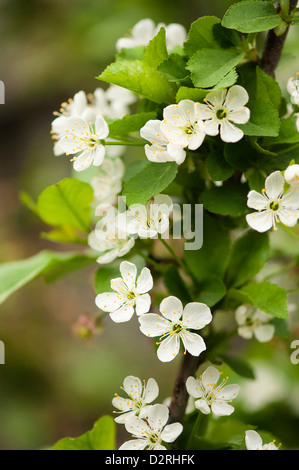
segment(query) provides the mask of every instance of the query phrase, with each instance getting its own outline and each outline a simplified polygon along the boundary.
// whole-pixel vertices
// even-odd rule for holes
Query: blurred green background
[[[150,17],[156,22],[179,22],[188,29],[192,21],[204,14],[222,16],[232,2],[227,0],[163,0],[43,0],[0,0],[0,78],[6,85],[6,104],[0,107],[0,127],[1,131],[0,152],[1,165],[0,176],[0,262],[25,258],[44,248],[63,250],[38,237],[45,226],[19,202],[19,190],[26,190],[35,198],[47,186],[71,174],[71,166],[66,158],[54,158],[49,134],[53,111],[60,109],[60,104],[80,90],[91,92],[100,84],[95,78],[114,57],[116,40],[127,32],[140,19]],[[75,273],[54,284],[47,285],[42,278],[36,280],[6,301],[1,307],[0,338],[6,344],[6,365],[0,366],[0,449],[35,449],[50,445],[63,436],[76,436],[91,428],[95,420],[104,413],[112,413],[111,400],[126,376],[130,374],[145,378],[154,377],[160,385],[160,401],[170,395],[179,361],[166,365],[159,362],[148,343],[140,333],[136,321],[121,325],[112,324],[107,318],[104,332],[89,343],[82,342],[73,335],[72,326],[82,314],[97,314],[94,303],[93,276],[95,267]],[[257,361],[257,367],[267,367],[267,359],[271,362],[269,381],[262,385],[268,408],[260,414],[257,404],[240,406],[239,413],[252,424],[258,424],[264,429],[277,432],[286,445],[293,446],[298,442],[299,416],[299,387],[298,378],[299,366],[290,364],[288,347],[282,342],[273,343],[269,349],[254,344],[250,346],[242,341],[238,347]],[[298,55],[298,30],[290,34],[278,73],[279,82],[284,87],[288,78],[299,70]],[[274,394],[273,389],[278,367],[280,391]],[[118,425],[118,438],[121,443],[128,436]],[[254,382],[244,381],[244,396],[246,387],[254,387]]]

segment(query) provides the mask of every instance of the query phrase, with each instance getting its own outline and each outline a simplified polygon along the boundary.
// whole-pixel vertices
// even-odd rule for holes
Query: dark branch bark
[[[270,30],[267,35],[264,45],[261,61],[261,65],[263,69],[268,75],[273,76],[276,68],[280,59],[284,44],[286,38],[288,33],[289,27],[288,27],[283,35],[277,37],[274,30]],[[296,7],[297,1],[298,0],[290,0],[290,12]],[[277,10],[279,13],[280,7],[278,4]]]

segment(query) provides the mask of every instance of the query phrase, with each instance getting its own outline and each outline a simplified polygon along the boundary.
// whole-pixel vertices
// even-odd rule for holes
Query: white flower
[[[212,319],[211,311],[205,304],[196,302],[188,303],[184,309],[181,302],[177,297],[169,296],[162,301],[159,308],[162,315],[151,313],[139,317],[140,329],[142,333],[150,337],[156,337],[161,336],[158,342],[157,357],[163,362],[168,362],[174,359],[179,352],[181,341],[188,352],[194,356],[199,356],[201,352],[206,349],[205,343],[201,336],[193,332],[193,330],[199,330],[205,327]]]
[[[284,175],[285,180],[288,184],[292,186],[296,186],[299,185],[299,166],[298,164],[294,164],[292,165],[291,165],[285,170]]]
[[[165,108],[163,112],[164,119],[161,123],[160,128],[170,143],[192,150],[195,150],[201,146],[206,135],[203,122],[197,111],[197,103],[187,99],[186,100],[182,100],[176,105],[170,105]]]
[[[288,80],[287,86],[287,90],[291,96],[291,99],[292,103],[298,106],[299,106],[299,71],[296,75],[296,78],[292,77]]]
[[[197,112],[199,117],[204,121],[206,134],[211,136],[218,135],[220,129],[220,137],[225,142],[238,142],[244,135],[243,131],[231,123],[239,124],[243,124],[247,123],[250,117],[250,110],[244,105],[248,102],[249,98],[247,91],[242,87],[238,85],[234,85],[228,90],[226,89],[214,91],[208,94],[204,100],[205,104],[198,103],[197,108]]]
[[[65,151],[67,155],[72,154],[77,155],[73,158],[74,164],[74,169],[77,171],[81,171],[87,169],[92,163],[95,167],[101,165],[105,156],[105,148],[102,141],[107,138],[109,131],[108,125],[102,116],[98,115],[94,125],[82,118],[76,116],[68,118],[67,122],[65,123],[64,130],[58,143],[61,148]]]
[[[168,195],[161,194],[148,201],[146,205],[134,204],[130,206],[127,212],[127,221],[126,219],[128,233],[132,234],[136,234],[141,238],[152,238],[157,236],[157,234],[165,234],[169,227],[169,217],[173,205],[172,200]]]
[[[117,195],[121,192],[122,186],[122,179],[124,172],[124,165],[120,157],[112,160],[106,158],[103,163],[99,169],[96,175],[91,179],[90,183],[94,190],[94,196],[97,203],[114,203]]]
[[[294,226],[297,222],[299,215],[299,187],[295,189],[293,187],[288,191],[284,192],[284,179],[280,172],[281,171],[276,171],[268,176],[265,182],[265,188],[261,194],[254,190],[248,192],[247,206],[258,211],[247,215],[246,220],[250,227],[259,232],[264,232],[274,227],[274,230],[277,230],[276,223],[280,222],[287,226]]]
[[[299,113],[295,113],[294,116],[296,116],[296,124],[297,130],[299,133]]]
[[[200,410],[204,414],[208,414],[211,412],[217,416],[226,416],[231,415],[234,411],[234,407],[229,404],[237,397],[240,389],[239,385],[226,385],[228,378],[227,376],[218,386],[217,383],[221,374],[215,367],[209,366],[200,377],[200,381],[191,376],[186,380],[186,387],[189,395],[196,399],[195,403],[195,407]]]
[[[107,292],[97,295],[96,300],[96,305],[102,310],[106,312],[110,312],[109,315],[114,322],[119,323],[129,321],[134,313],[134,309],[136,309],[136,314],[141,315],[147,313],[150,307],[151,301],[150,295],[147,293],[153,288],[153,279],[150,271],[146,266],[142,270],[140,275],[136,280],[137,274],[137,268],[135,264],[125,261],[123,261],[120,265],[121,278],[112,279],[110,283],[111,287],[114,292]]]
[[[123,224],[122,220],[123,214],[117,215],[115,208],[109,205],[109,209],[106,216],[99,221],[95,230],[88,235],[88,242],[89,246],[96,251],[103,253],[97,260],[98,263],[103,264],[110,263],[118,257],[121,257],[128,253],[135,244],[135,239],[122,229]]]
[[[245,339],[250,339],[254,336],[260,342],[265,342],[269,341],[273,338],[275,331],[275,325],[267,324],[272,318],[271,316],[260,310],[254,309],[250,306],[241,305],[237,308],[235,313],[235,317],[237,322],[239,326],[238,330],[238,334]]]
[[[278,450],[278,447],[272,442],[268,444],[263,444],[262,439],[258,433],[256,431],[252,430],[248,430],[245,434],[245,441],[247,449],[248,450]]]
[[[140,131],[141,137],[151,142],[151,145],[145,144],[145,152],[147,157],[149,161],[158,162],[158,163],[175,161],[177,164],[181,164],[185,160],[186,156],[183,146],[174,144],[170,142],[163,133],[160,127],[161,121],[159,120],[149,120],[145,125]]]
[[[115,422],[123,424],[129,417],[134,416],[147,417],[147,414],[150,408],[150,404],[158,397],[159,391],[157,382],[152,378],[149,379],[147,383],[141,381],[138,377],[129,376],[124,379],[122,388],[129,398],[125,398],[121,397],[116,394],[112,402],[113,406],[120,410],[119,412],[114,411],[114,413],[122,413],[117,417],[115,418]]]
[[[65,153],[63,148],[59,147],[58,141],[61,137],[63,132],[64,132],[66,123],[68,122],[67,118],[74,116],[79,116],[85,119],[89,116],[88,103],[86,95],[84,91],[80,91],[75,94],[73,98],[69,99],[68,102],[63,102],[61,105],[60,112],[54,112],[53,114],[58,117],[53,120],[51,125],[52,131],[51,129],[52,138],[56,141],[54,145],[54,152],[55,156],[59,156]]]
[[[174,442],[181,433],[184,427],[179,423],[174,423],[167,425],[167,423],[169,416],[169,412],[168,407],[162,404],[157,404],[150,407],[148,412],[148,416],[146,420],[136,416],[132,416],[125,421],[125,426],[127,431],[132,434],[135,439],[125,442],[118,450],[166,450],[165,446],[161,445],[163,441],[169,443]]]
[[[141,20],[132,28],[130,36],[121,38],[117,41],[116,45],[116,49],[119,51],[125,48],[129,49],[138,46],[145,46],[158,34],[159,30],[163,27],[165,28],[166,36],[166,44],[168,51],[172,50],[175,46],[183,46],[183,44],[187,39],[187,34],[185,29],[182,25],[174,23],[170,24],[167,27],[164,23],[160,23],[156,26],[152,20],[147,18]]]

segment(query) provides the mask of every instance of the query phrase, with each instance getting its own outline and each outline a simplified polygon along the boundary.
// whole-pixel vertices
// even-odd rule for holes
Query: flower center
[[[276,201],[272,201],[271,203],[270,201],[269,208],[273,211],[277,211],[279,208],[279,203]]]
[[[217,119],[221,120],[226,118],[228,113],[226,109],[222,108],[221,108],[216,111],[216,115]]]
[[[182,330],[183,329],[181,325],[178,323],[174,325],[173,324],[172,331],[175,334],[179,334]]]

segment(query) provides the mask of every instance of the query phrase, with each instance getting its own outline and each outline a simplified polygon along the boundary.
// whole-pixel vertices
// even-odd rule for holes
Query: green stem
[[[136,250],[136,253],[146,260],[146,261],[152,265],[158,270],[161,272],[164,272],[164,267],[162,266],[156,261],[152,258],[146,255],[141,251],[140,250]]]
[[[104,144],[106,146],[113,146],[117,145],[124,146],[135,146],[142,147],[144,146],[146,142],[140,141],[114,141],[116,142],[109,141],[105,141]]]

